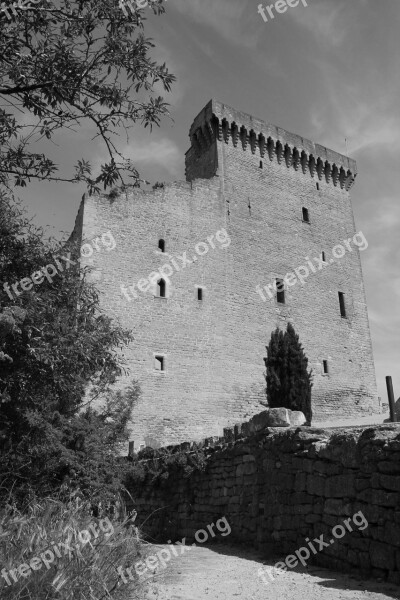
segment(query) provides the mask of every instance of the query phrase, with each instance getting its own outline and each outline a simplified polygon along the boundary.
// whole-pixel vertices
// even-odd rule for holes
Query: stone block
[[[306,490],[307,474],[302,472],[297,472],[295,477],[294,488],[296,492],[301,492]]]
[[[299,411],[294,411],[288,410],[290,423],[291,426],[301,426],[305,424],[306,422],[306,418],[303,412]]]
[[[396,461],[391,460],[389,461],[382,461],[378,463],[378,468],[380,472],[391,475],[398,474],[400,474],[400,460]],[[394,455],[391,455],[391,459],[392,459]]]
[[[328,497],[338,498],[341,497],[353,497],[355,493],[354,480],[354,476],[351,474],[347,475],[343,475],[333,476],[327,479],[326,484],[325,491],[325,495]]]
[[[308,475],[307,480],[307,492],[311,495],[324,496],[325,492],[325,487],[326,479],[321,476]]]
[[[228,427],[223,429],[224,437],[226,441],[226,442],[230,442],[234,441],[235,438],[234,433],[234,428],[232,427]]]
[[[368,489],[357,493],[357,499],[363,501],[367,503],[374,504],[386,507],[395,507],[399,506],[399,494],[391,492],[387,492],[383,490],[376,490]]]
[[[269,427],[290,427],[290,422],[288,410],[285,408],[271,408],[268,412],[268,423],[267,423]]]
[[[311,514],[307,514],[305,518],[305,522],[310,524],[317,523],[321,521],[321,516],[319,515]]]
[[[324,512],[331,515],[338,516],[349,516],[354,513],[351,513],[351,507],[348,505],[344,505],[342,501],[338,499],[329,498],[325,501],[324,508]]]
[[[314,470],[320,473],[327,475],[337,475],[344,471],[342,466],[338,464],[325,461],[317,460],[314,464]]]
[[[388,582],[394,584],[398,586],[400,586],[400,573],[396,571],[397,572],[392,572],[391,570],[388,575]]]
[[[265,410],[252,417],[250,421],[251,427],[253,432],[258,432],[264,430],[269,424],[269,410]]]
[[[392,476],[388,475],[384,475],[380,474],[379,481],[382,487],[388,490],[392,491],[396,491],[400,492],[400,475]]]
[[[389,521],[387,521],[385,525],[385,535],[384,540],[400,549],[400,525]]]
[[[246,437],[250,436],[253,432],[252,424],[249,422],[244,422],[241,427],[242,435],[244,435]]]
[[[256,459],[255,458],[253,455],[246,455],[244,456],[243,457],[243,461],[244,463],[251,462],[255,462]]]
[[[374,541],[370,545],[369,555],[370,554],[371,565],[374,567],[391,571],[394,571],[395,567],[395,554],[393,550],[389,545]]]

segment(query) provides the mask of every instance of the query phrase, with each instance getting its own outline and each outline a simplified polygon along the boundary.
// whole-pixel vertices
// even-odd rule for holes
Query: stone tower
[[[142,397],[134,412],[131,437],[137,450],[142,444],[154,446],[222,434],[222,428],[247,419],[264,408],[259,402],[265,400],[264,358],[272,330],[292,322],[299,335],[314,374],[312,406],[315,420],[364,416],[378,411],[378,400],[364,286],[359,252],[366,247],[365,237],[356,231],[349,192],[356,175],[356,161],[215,101],[210,101],[195,119],[190,130],[191,147],[186,155],[186,181],[174,182],[149,192],[140,190],[113,198],[93,195],[82,202],[74,232],[84,243],[110,230],[116,242],[115,250],[94,252],[87,260],[95,269],[93,275],[102,294],[102,304],[109,314],[134,331],[135,341],[125,353],[130,369],[129,378],[136,378],[142,386]],[[121,389],[127,384],[128,376],[118,382]]]

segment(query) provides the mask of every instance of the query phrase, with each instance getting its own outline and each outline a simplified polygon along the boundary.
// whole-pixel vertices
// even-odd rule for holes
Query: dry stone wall
[[[358,572],[364,576],[381,577],[400,585],[400,426],[395,424],[365,428],[328,429],[302,428],[268,428],[262,417],[254,417],[250,423],[226,429],[223,438],[210,438],[200,443],[187,443],[167,448],[171,454],[185,453],[189,460],[201,451],[205,453],[207,460],[205,471],[196,471],[189,477],[185,477],[184,469],[172,469],[168,477],[164,474],[155,482],[132,485],[131,492],[134,498],[139,521],[152,536],[164,541],[186,538],[186,542],[192,542],[197,531],[225,516],[232,529],[229,540],[249,544],[265,552],[285,556],[306,545],[306,540],[321,539],[331,541],[333,528],[361,511],[368,525],[362,529],[353,524],[352,529],[310,558],[310,562],[340,570]]]

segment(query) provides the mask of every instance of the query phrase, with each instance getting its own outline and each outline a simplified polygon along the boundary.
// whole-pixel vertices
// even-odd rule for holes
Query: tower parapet
[[[283,129],[253,117],[214,100],[210,101],[194,120],[189,133],[191,147],[186,154],[186,177],[189,181],[195,178],[209,178],[218,174],[218,160],[217,143],[229,144],[254,154],[258,153],[260,157],[286,164],[287,168],[292,168],[318,180],[324,179],[333,185],[349,191],[354,183],[357,172],[356,161],[350,158]]]

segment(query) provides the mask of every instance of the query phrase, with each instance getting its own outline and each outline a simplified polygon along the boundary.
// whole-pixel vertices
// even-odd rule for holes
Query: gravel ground
[[[342,574],[313,566],[284,572],[268,585],[264,584],[257,574],[260,567],[273,565],[283,557],[265,560],[258,553],[241,547],[225,545],[217,545],[209,547],[198,546],[172,559],[164,570],[156,571],[148,580],[148,592],[145,600],[233,600],[237,598],[241,600],[374,600],[400,600],[400,588],[390,584],[362,580],[356,577]],[[157,545],[152,548],[150,553],[155,553],[168,546]]]

